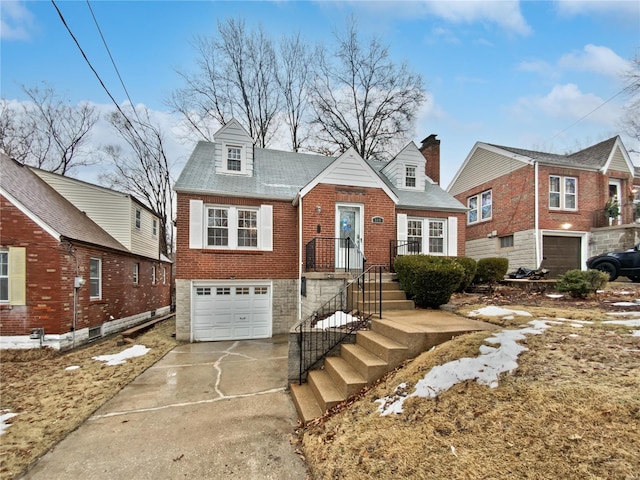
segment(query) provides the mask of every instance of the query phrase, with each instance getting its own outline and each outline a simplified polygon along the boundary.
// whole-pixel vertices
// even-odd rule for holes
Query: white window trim
[[[136,208],[135,211],[134,219],[134,223],[136,230],[141,230],[142,222],[142,211],[140,208]]]
[[[222,143],[221,148],[221,172],[226,174],[233,175],[247,175],[247,161],[246,146],[244,145],[232,143]],[[241,166],[240,170],[228,170],[228,148],[240,148],[240,158]]]
[[[9,304],[11,298],[10,283],[11,274],[10,267],[9,254],[9,250],[5,249],[0,249],[0,254],[6,255],[7,275],[2,275],[1,278],[6,278],[7,286],[7,299],[0,299],[0,304]]]
[[[139,268],[140,264],[138,263],[134,263],[133,266],[133,284],[135,285],[139,285]]]
[[[477,219],[473,222],[469,220],[469,212],[467,212],[467,224],[471,225],[491,220],[493,213],[493,198],[492,189],[489,189],[470,196],[467,199],[467,206],[471,212],[471,207],[469,207],[472,198],[476,198],[476,208],[473,210],[477,211]],[[491,193],[491,214],[486,218],[482,218],[482,196],[487,193]]]
[[[578,178],[573,176],[553,175],[549,175],[549,184],[548,201],[549,209],[559,211],[559,210],[574,211],[578,211]],[[570,208],[566,206],[566,198],[565,183],[566,179],[573,179],[575,183],[575,193],[573,194],[575,198],[575,208]],[[551,178],[560,178],[560,192],[551,192],[550,187],[550,183]],[[559,193],[560,197],[560,207],[551,207],[551,193]]]
[[[448,237],[448,218],[421,217],[407,217],[407,228],[410,221],[419,221],[422,225],[421,247],[420,252],[422,254],[436,256],[447,256],[450,248],[450,243]],[[443,252],[430,252],[429,245],[429,228],[431,222],[439,222],[443,224],[443,234],[441,238],[443,239]],[[407,241],[409,235],[407,230]]]
[[[213,205],[206,205],[204,209],[204,238],[203,247],[207,249],[230,250],[262,250],[261,239],[261,208],[252,206],[235,206]],[[227,211],[228,244],[226,246],[220,245],[208,245],[208,227],[207,223],[208,213],[210,209],[218,209]],[[251,211],[256,212],[257,246],[238,246],[238,240],[239,220],[238,211],[242,210]]]
[[[155,285],[156,283],[157,278],[156,277],[156,266],[154,265],[152,265],[151,276],[151,281],[152,285]]]
[[[102,261],[100,258],[90,257],[89,277],[90,281],[89,289],[90,299],[93,300],[97,300],[102,298]],[[98,280],[98,295],[91,295],[91,280],[95,278],[99,279]],[[91,261],[98,261],[98,277],[91,277]]]
[[[152,220],[152,233],[153,237],[157,237],[158,233],[158,219],[154,218]]]
[[[415,190],[419,188],[418,173],[419,170],[417,165],[408,164],[403,166],[403,174],[402,185],[404,189]],[[407,185],[407,178],[413,178],[416,185],[412,186]],[[414,172],[414,177],[408,177],[407,172],[408,168],[413,168]]]

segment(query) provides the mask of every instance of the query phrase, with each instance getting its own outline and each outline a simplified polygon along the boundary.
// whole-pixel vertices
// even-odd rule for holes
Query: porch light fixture
[[[320,205],[317,205],[316,207],[316,211],[317,213],[321,213],[322,209]]]
[[[572,224],[570,223],[563,223],[561,226],[561,228],[567,230],[571,228],[572,226]]]

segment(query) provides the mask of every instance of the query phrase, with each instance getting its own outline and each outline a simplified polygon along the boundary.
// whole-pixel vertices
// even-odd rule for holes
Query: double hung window
[[[472,224],[491,219],[492,215],[492,193],[491,189],[468,198],[467,205],[469,209],[467,213],[467,218],[468,224]]]
[[[572,210],[577,210],[577,178],[552,175],[549,178],[549,209]]]
[[[207,247],[246,248],[258,248],[258,209],[234,207],[209,207],[207,210]]]

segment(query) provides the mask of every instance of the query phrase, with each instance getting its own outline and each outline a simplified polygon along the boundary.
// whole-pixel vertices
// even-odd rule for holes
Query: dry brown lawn
[[[170,318],[137,338],[135,343],[151,349],[145,355],[127,360],[125,364],[110,366],[101,361],[93,360],[94,356],[119,353],[132,345],[117,345],[120,336],[115,336],[67,353],[61,353],[45,349],[25,351],[0,350],[0,393],[1,397],[0,414],[7,411],[19,414],[4,423],[10,424],[0,439],[0,479],[14,478],[23,472],[36,460],[77,427],[94,412],[136,377],[156,362],[178,343],[172,336],[175,331],[175,322]],[[68,371],[64,369],[77,365],[79,369]]]
[[[400,383],[406,382],[408,392],[434,366],[464,357],[475,357],[488,334],[482,332],[462,336],[425,353],[391,373],[367,391],[299,431],[300,450],[305,457],[315,480],[328,479],[608,479],[640,479],[640,337],[631,336],[631,328],[601,323],[615,300],[632,300],[640,297],[620,295],[612,292],[584,301],[552,300],[548,297],[501,291],[490,297],[468,295],[455,297],[456,308],[465,313],[487,304],[502,305],[514,304],[516,309],[528,310],[538,317],[590,319],[595,322],[577,327],[563,321],[538,335],[528,335],[523,343],[529,349],[520,355],[517,370],[501,376],[498,388],[479,385],[474,381],[464,381],[433,399],[411,398],[404,403],[404,413],[381,417],[375,400],[391,395]],[[530,317],[517,317],[511,320],[488,317],[484,319],[508,328],[518,328],[530,321]]]

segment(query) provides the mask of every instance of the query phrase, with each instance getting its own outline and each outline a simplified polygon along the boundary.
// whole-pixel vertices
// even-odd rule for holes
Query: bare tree
[[[114,168],[111,172],[100,174],[100,180],[113,188],[141,197],[152,210],[159,216],[161,249],[162,253],[167,254],[173,252],[173,193],[169,162],[164,147],[163,135],[160,129],[151,122],[148,110],[144,107],[134,111],[133,107],[129,107],[129,112],[115,111],[107,115],[107,120],[127,145],[126,149],[113,145],[103,147]]]
[[[276,131],[274,119],[280,109],[280,93],[277,82],[277,59],[273,44],[261,28],[247,32],[243,19],[238,21],[231,19],[224,23],[218,23],[218,38],[196,37],[193,43],[198,57],[196,73],[186,73],[178,72],[185,82],[186,86],[173,92],[167,103],[176,111],[182,113],[189,126],[203,139],[211,141],[213,130],[220,124],[224,125],[233,117],[243,124],[258,146],[266,147]]]
[[[99,118],[94,107],[85,102],[75,106],[69,104],[66,98],[60,95],[51,87],[45,85],[43,88],[22,86],[23,91],[29,96],[31,102],[21,102],[20,107],[12,108],[4,99],[0,113],[0,132],[2,136],[0,143],[7,154],[26,164],[63,175],[68,175],[75,167],[91,165],[97,162],[82,148],[87,144],[91,130]]]
[[[317,74],[311,89],[311,101],[314,111],[312,122],[318,129],[318,140],[326,153],[327,147],[335,153],[340,153],[352,147],[364,158],[388,158],[388,147],[411,133],[418,109],[426,99],[421,76],[410,71],[406,63],[396,65],[391,61],[387,47],[382,45],[375,37],[365,44],[359,38],[355,23],[352,19],[343,34],[336,34],[337,48],[331,58],[323,48],[319,50]]]
[[[283,98],[284,117],[288,127],[293,152],[299,152],[305,145],[308,138],[308,129],[305,133],[305,122],[308,110],[308,89],[313,78],[313,56],[308,46],[303,42],[299,34],[283,38],[280,44],[280,66],[277,79]]]
[[[640,53],[635,55],[631,62],[629,70],[624,75],[624,79],[628,84],[626,91],[630,99],[626,109],[626,113],[622,120],[622,126],[628,135],[640,142]]]

